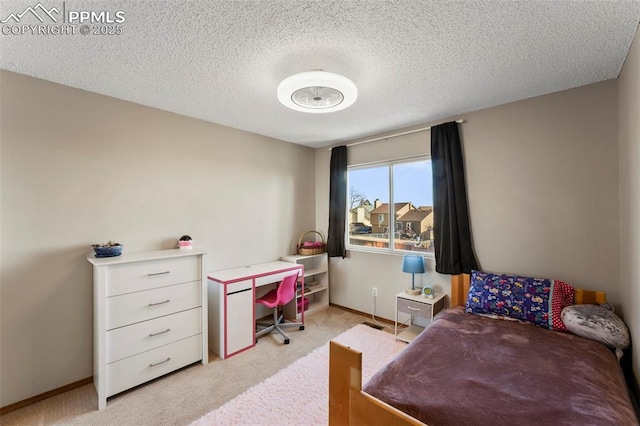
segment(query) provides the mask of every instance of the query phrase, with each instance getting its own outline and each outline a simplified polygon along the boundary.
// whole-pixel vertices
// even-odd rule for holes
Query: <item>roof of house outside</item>
[[[398,217],[397,221],[402,221],[406,222],[413,221],[413,222],[417,221],[421,221],[431,214],[432,210],[428,209],[429,210],[412,210],[403,215],[399,218]]]
[[[371,214],[389,213],[389,205],[388,203],[384,203],[379,206],[370,212]],[[401,202],[399,203],[394,203],[394,212],[396,212],[407,205],[411,203],[407,202]]]
[[[373,210],[374,209],[373,205],[369,204],[361,204],[351,209],[354,211],[358,209],[363,209],[364,211],[369,212]]]

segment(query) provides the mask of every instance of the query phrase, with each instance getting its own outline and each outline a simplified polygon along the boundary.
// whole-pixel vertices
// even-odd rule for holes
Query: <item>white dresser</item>
[[[173,249],[123,254],[117,257],[99,258],[91,255],[86,258],[93,266],[94,304],[94,383],[98,396],[98,409],[104,409],[108,397],[200,360],[203,365],[208,364],[207,325],[207,284],[203,258],[205,251]]]

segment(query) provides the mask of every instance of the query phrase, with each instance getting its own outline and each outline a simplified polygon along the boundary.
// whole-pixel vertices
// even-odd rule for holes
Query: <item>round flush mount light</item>
[[[293,75],[283,80],[279,85],[277,91],[278,98],[282,104],[294,110],[310,113],[327,113],[342,110],[352,105],[357,100],[357,88],[351,80],[341,75],[323,71],[311,71]]]

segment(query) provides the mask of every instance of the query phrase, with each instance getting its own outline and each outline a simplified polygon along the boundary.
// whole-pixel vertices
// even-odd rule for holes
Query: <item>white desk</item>
[[[223,359],[255,346],[256,298],[256,288],[262,286],[279,282],[285,277],[297,271],[302,282],[302,289],[304,293],[304,265],[281,261],[275,261],[230,269],[208,272],[208,315],[209,319],[208,336],[209,348]],[[285,318],[296,319],[297,313],[296,298],[284,308]],[[300,319],[304,324],[304,309]]]

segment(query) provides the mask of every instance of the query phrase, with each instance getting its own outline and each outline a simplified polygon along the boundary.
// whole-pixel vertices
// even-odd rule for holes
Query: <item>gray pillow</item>
[[[601,343],[611,348],[615,348],[618,359],[622,358],[622,349],[627,348],[630,344],[630,339],[628,330],[624,322],[613,312],[609,306],[586,304],[572,305],[564,308],[561,313],[561,319],[569,331],[579,336],[591,339]]]

